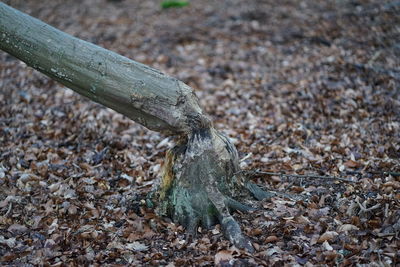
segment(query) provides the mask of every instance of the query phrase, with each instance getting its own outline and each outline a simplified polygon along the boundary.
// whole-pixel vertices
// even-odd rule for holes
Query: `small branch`
[[[388,171],[390,172],[382,171],[376,171],[366,172],[352,171],[348,171],[346,172],[347,174],[356,175],[370,174],[375,175],[391,175],[396,177],[400,176],[400,172],[394,172]]]
[[[364,204],[359,202],[358,198],[356,201],[356,202],[360,208],[361,209],[361,213],[366,213],[373,210],[380,208],[382,206],[379,204],[377,204],[369,208],[366,208]]]
[[[385,210],[384,215],[386,219],[389,215],[389,203],[386,203],[385,206]]]
[[[377,59],[379,58],[383,51],[384,50],[380,50],[376,52],[375,53],[369,61],[368,60],[367,66],[371,66],[376,60]]]
[[[6,217],[11,213],[12,209],[12,202],[10,202],[9,205],[7,212],[4,214],[4,217]]]
[[[244,158],[240,159],[240,162],[243,162],[249,158],[253,155],[252,152],[251,152],[247,154]]]
[[[331,180],[335,180],[352,183],[357,183],[357,181],[353,181],[349,179],[341,178],[343,177],[329,176],[323,176],[311,174],[297,175],[299,174],[289,174],[273,172],[257,171],[249,171],[243,170],[240,172],[246,172],[255,175],[259,174],[262,175],[268,175],[283,176],[287,177],[306,178],[320,179]]]

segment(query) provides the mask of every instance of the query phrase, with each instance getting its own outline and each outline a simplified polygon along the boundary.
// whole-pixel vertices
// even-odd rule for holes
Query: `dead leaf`
[[[0,236],[0,244],[4,244],[8,246],[10,248],[14,248],[16,245],[16,238],[10,238],[8,239],[3,236]]]
[[[338,227],[338,232],[344,232],[346,233],[350,231],[356,231],[360,229],[356,226],[351,224],[344,224]]]
[[[273,235],[272,236],[268,236],[265,240],[265,243],[273,243],[278,241],[279,239],[277,236]]]
[[[332,251],[333,249],[331,245],[330,245],[328,241],[324,241],[322,245],[323,245],[324,249],[328,251]]]
[[[295,219],[298,223],[303,224],[309,224],[311,223],[309,219],[306,217],[302,215],[299,216],[295,218],[297,219]]]
[[[328,231],[326,232],[319,237],[318,242],[318,243],[322,243],[326,241],[330,241],[334,239],[337,235],[338,237],[338,233],[333,231]]]
[[[26,232],[29,229],[26,226],[18,224],[15,224],[11,225],[8,229],[8,231],[16,235],[19,234]]]
[[[221,265],[223,261],[228,261],[228,262],[233,259],[232,251],[226,250],[220,250],[214,257],[214,261],[215,265]]]
[[[361,164],[357,162],[352,160],[347,160],[349,161],[346,161],[343,165],[347,167],[348,168],[357,168],[361,166]]]
[[[144,251],[148,250],[148,246],[139,242],[136,241],[132,243],[127,243],[126,246],[127,249],[137,251]]]

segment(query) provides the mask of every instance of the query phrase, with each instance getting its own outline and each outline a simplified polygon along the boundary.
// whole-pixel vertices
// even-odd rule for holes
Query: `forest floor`
[[[130,265],[177,266],[248,266],[317,265],[344,266],[360,264],[371,266],[394,266],[400,264],[400,4],[396,1],[367,0],[317,1],[256,1],[222,0],[193,1],[185,8],[162,9],[159,1],[54,0],[50,1],[19,0],[5,2],[64,31],[161,70],[184,81],[195,89],[203,107],[213,119],[215,127],[230,137],[240,152],[242,169],[255,171],[250,178],[268,190],[287,194],[260,203],[261,209],[247,214],[233,214],[257,251],[252,254],[235,248],[223,237],[219,225],[210,230],[199,228],[196,237],[186,236],[185,229],[165,218],[160,218],[145,206],[145,199],[159,175],[166,150],[173,145],[173,140],[148,130],[120,115],[72,92],[5,53],[0,51],[0,264],[5,265],[81,266],[90,264],[120,266]],[[330,176],[330,178],[271,175],[260,172]]]

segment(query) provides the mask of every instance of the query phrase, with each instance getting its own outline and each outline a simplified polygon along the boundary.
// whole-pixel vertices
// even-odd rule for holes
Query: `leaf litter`
[[[194,87],[205,110],[212,116],[215,126],[231,138],[241,153],[243,170],[266,172],[251,177],[256,183],[277,194],[270,200],[261,203],[262,208],[247,214],[234,214],[257,251],[252,255],[233,247],[223,238],[218,225],[211,231],[199,228],[196,236],[188,236],[184,228],[165,218],[160,218],[145,206],[145,199],[159,173],[165,152],[173,141],[143,128],[114,112],[73,93],[2,52],[0,59],[0,262],[5,265],[86,265],[117,266],[133,265],[176,266],[270,266],[355,265],[394,266],[399,264],[400,200],[400,97],[399,3],[394,1],[193,1],[183,9],[161,9],[157,1],[119,1],[89,0],[74,2],[57,0],[44,3],[36,1],[5,1],[13,6],[69,33],[164,71]],[[342,177],[353,182],[304,176]]]

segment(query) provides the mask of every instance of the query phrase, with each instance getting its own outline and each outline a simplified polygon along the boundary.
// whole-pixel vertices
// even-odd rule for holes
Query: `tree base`
[[[195,234],[199,225],[208,229],[217,223],[221,224],[224,235],[237,247],[246,249],[250,252],[254,251],[252,244],[241,232],[239,225],[229,213],[235,210],[246,212],[255,208],[241,203],[244,199],[248,199],[252,196],[259,200],[272,196],[254,184],[248,183],[240,171],[237,151],[227,138],[219,133],[214,128],[196,130],[183,142],[167,152],[167,156],[160,185],[153,198],[157,206],[157,213],[161,216],[166,216],[186,227],[189,233]]]

